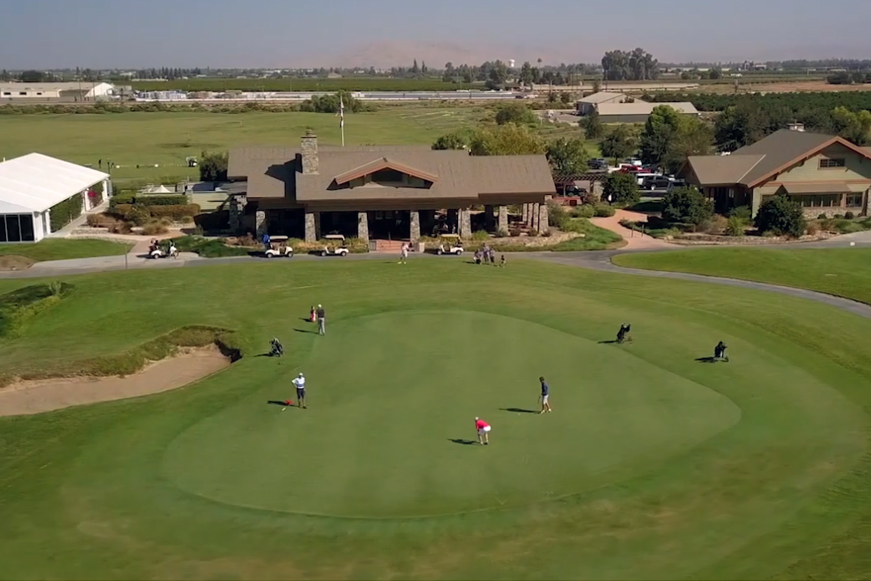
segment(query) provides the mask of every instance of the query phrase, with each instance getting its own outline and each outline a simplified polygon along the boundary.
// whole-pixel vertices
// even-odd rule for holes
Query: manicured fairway
[[[61,260],[102,256],[123,255],[131,248],[131,244],[92,239],[46,239],[34,244],[0,244],[0,257],[9,255],[26,257],[36,262],[54,260]]]
[[[855,247],[849,248],[814,249],[713,248],[671,252],[623,254],[614,257],[613,262],[620,266],[656,270],[687,272],[697,274],[735,278],[808,289],[849,298],[871,304],[871,248]]]
[[[375,262],[292,262],[108,273],[65,279],[76,287],[59,305],[27,322],[16,339],[0,341],[0,369],[44,369],[133,347],[183,325],[204,324],[233,329],[244,356],[228,370],[192,386],[165,394],[0,421],[0,578],[515,578],[862,578],[871,574],[866,548],[871,541],[871,491],[868,487],[871,393],[871,322],[819,304],[763,292],[608,274],[517,260],[507,268],[471,268],[462,261],[418,260],[406,266]],[[301,370],[308,376],[308,410],[283,408],[268,401],[295,398],[289,381]],[[320,302],[328,309],[328,335],[319,337],[304,319],[310,305]],[[539,374],[550,380],[553,414],[536,416]],[[474,446],[473,418],[480,415],[493,426],[489,447]],[[729,343],[729,364],[700,362],[720,339]],[[634,340],[629,346],[609,344],[621,322],[632,323]],[[272,336],[281,338],[288,354],[280,359],[262,357]],[[0,294],[34,283],[0,280]]]

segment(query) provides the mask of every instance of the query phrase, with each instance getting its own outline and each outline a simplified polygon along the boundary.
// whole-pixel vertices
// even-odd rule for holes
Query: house
[[[108,199],[110,192],[109,174],[36,153],[32,153],[0,163],[0,243],[13,242],[37,242],[51,233],[58,230],[85,211],[92,210]]]
[[[661,106],[668,106],[674,109],[680,114],[698,116],[699,112],[691,102],[674,102],[652,103],[639,100],[633,102],[607,102],[596,105],[596,111],[598,112],[601,123],[645,123],[655,108]]]
[[[442,211],[448,227],[465,237],[472,234],[471,207],[484,205],[488,220],[494,230],[508,231],[508,205],[522,205],[525,223],[536,230],[548,231],[546,200],[556,192],[549,165],[544,155],[498,156],[478,157],[461,150],[436,151],[426,147],[365,146],[361,147],[319,147],[316,135],[310,132],[303,137],[300,148],[270,147],[249,147],[230,150],[227,176],[234,181],[246,180],[246,214],[255,214],[254,226],[258,236],[264,232],[304,237],[306,241],[314,241],[324,234],[336,233],[365,239],[418,240],[421,234],[433,232]],[[235,205],[230,208],[231,227],[237,221]]]
[[[783,129],[753,144],[739,149],[727,156],[690,156],[680,173],[689,183],[698,187],[713,202],[718,213],[724,213],[733,207],[748,206],[754,215],[763,201],[770,196],[784,194],[801,204],[808,216],[843,214],[850,211],[857,215],[867,215],[869,192],[871,188],[871,149],[858,147],[840,137],[797,130]]]
[[[587,96],[581,99],[576,102],[576,110],[577,114],[582,116],[590,114],[596,110],[596,106],[605,103],[623,103],[628,98],[626,94],[619,92],[613,92],[601,91]]]
[[[40,83],[10,82],[8,83],[0,83],[0,103],[38,103],[42,102],[65,103],[88,101],[109,100],[115,93],[114,85],[103,82],[72,82]]]

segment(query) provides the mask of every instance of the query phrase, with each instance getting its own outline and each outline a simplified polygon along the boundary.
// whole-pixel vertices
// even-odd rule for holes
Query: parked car
[[[648,176],[641,185],[642,189],[647,190],[667,190],[673,182],[673,179],[660,175]]]

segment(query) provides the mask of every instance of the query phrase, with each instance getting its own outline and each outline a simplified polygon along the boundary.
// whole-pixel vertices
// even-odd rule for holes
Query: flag
[[[337,114],[340,118],[340,128],[344,128],[344,110],[343,99],[344,98],[340,97],[340,101],[339,110]]]

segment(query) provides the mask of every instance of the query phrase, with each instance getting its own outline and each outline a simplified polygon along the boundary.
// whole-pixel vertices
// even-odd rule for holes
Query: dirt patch
[[[36,261],[26,257],[13,255],[0,255],[0,271],[10,271],[25,270],[31,267]]]
[[[605,218],[593,218],[589,220],[594,224],[599,227],[613,232],[621,236],[626,243],[621,247],[630,250],[643,250],[648,249],[667,248],[671,246],[668,243],[645,234],[628,229],[620,224],[621,220],[626,220],[636,222],[647,222],[649,215],[625,210],[617,210],[614,216]]]
[[[217,346],[202,348],[181,350],[177,356],[152,363],[138,373],[124,377],[82,377],[21,381],[0,389],[0,416],[27,415],[42,413],[68,407],[143,396],[179,388],[226,368],[231,364],[231,359]]]

